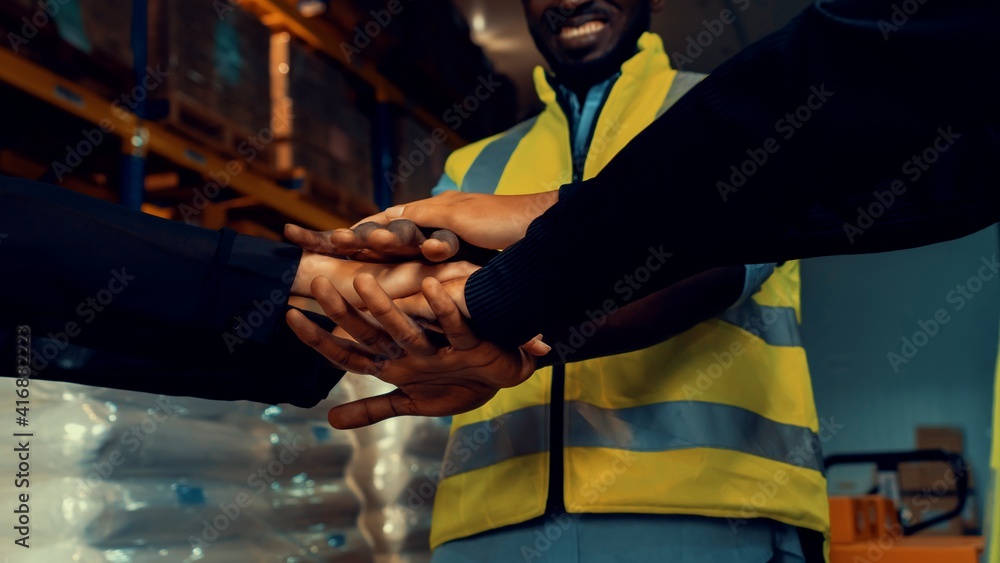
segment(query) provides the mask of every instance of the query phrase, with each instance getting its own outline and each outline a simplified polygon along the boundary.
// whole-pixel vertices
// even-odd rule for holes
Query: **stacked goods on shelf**
[[[118,102],[127,110],[135,110],[135,100],[146,98],[168,101],[167,123],[206,144],[231,155],[248,158],[251,145],[255,156],[266,156],[271,132],[268,62],[271,32],[256,16],[231,4],[197,0],[154,0],[149,3],[148,68],[140,84],[135,84],[131,43],[131,3],[108,0],[76,0],[40,3],[6,0],[0,4],[0,31],[26,36],[25,44],[18,46],[17,52]]]
[[[132,13],[131,2],[126,2],[111,0],[79,0],[83,26],[90,48],[90,53],[96,56],[109,58],[116,62],[121,68],[129,69],[133,67],[133,52],[131,44],[131,19]]]
[[[47,382],[32,381],[31,430],[46,437],[47,448],[33,458],[31,488],[32,541],[47,561],[179,563],[183,561],[280,563],[286,561],[356,563],[371,561],[371,549],[357,522],[361,509],[359,496],[345,478],[354,447],[352,435],[319,430],[329,405],[301,411],[315,420],[274,420],[274,407],[245,402],[222,402],[141,394]],[[346,400],[342,391],[334,391],[329,402]]]
[[[130,90],[133,84],[131,38],[131,2],[113,2],[109,0],[67,0],[56,2],[41,2],[30,0],[3,0],[0,4],[0,33],[6,39],[3,46],[65,77],[79,82],[110,98],[117,98]]]
[[[276,144],[276,166],[283,170],[301,169],[306,173],[308,194],[335,208],[348,218],[364,216],[375,211],[372,166],[372,137],[370,120],[364,109],[374,97],[372,92],[336,62],[298,42],[290,40],[287,34],[278,34],[272,40],[272,94],[275,111],[275,123],[279,122],[278,114],[291,115],[284,130],[283,140]]]
[[[392,194],[392,204],[397,205],[430,197],[432,188],[436,186],[444,172],[445,163],[450,152],[450,146],[442,140],[442,134],[435,135],[434,130],[405,114],[399,114],[393,118],[393,164],[386,179]]]
[[[161,67],[168,77],[149,95],[169,101],[168,124],[222,151],[246,158],[252,153],[257,159],[266,154],[272,141],[269,72],[270,31],[255,15],[226,3],[206,2],[199,0],[154,0],[150,5],[150,62]]]
[[[351,64],[360,59],[367,61],[375,61],[380,59],[391,49],[397,47],[400,41],[400,26],[393,22],[411,0],[392,0],[392,12],[389,0],[356,0],[347,2],[333,2],[320,6],[320,2],[299,3],[301,13],[306,16],[321,19],[338,31],[343,41],[341,49]]]
[[[434,496],[437,485],[444,476],[442,463],[449,436],[450,418],[398,417],[355,431],[358,445],[349,471],[363,496],[362,525],[371,537],[377,561],[388,563],[428,563],[431,558],[429,539]],[[348,373],[340,384],[349,388],[352,395],[359,397],[378,395],[393,390],[392,386],[373,378]]]

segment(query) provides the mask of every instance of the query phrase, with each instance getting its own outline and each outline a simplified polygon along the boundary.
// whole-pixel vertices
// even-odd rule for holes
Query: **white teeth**
[[[605,26],[605,22],[595,21],[591,21],[576,27],[563,27],[560,32],[560,37],[566,39],[575,38],[600,32]]]

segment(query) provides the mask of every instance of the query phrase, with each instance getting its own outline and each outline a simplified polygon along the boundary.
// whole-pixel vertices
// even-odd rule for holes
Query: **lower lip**
[[[563,28],[558,36],[559,40],[568,46],[578,47],[588,45],[596,41],[601,32],[603,32],[608,26],[603,22],[589,22],[586,24],[573,28]],[[583,29],[586,29],[581,33],[579,31]]]

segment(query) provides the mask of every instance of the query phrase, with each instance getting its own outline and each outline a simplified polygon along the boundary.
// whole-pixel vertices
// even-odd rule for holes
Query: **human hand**
[[[322,232],[309,230],[292,224],[286,224],[284,234],[287,239],[305,250],[330,256],[341,256],[361,261],[386,263],[412,260],[424,258],[433,262],[441,262],[455,257],[460,247],[458,237],[453,233],[443,229],[432,232],[429,237],[415,223],[408,221],[397,221],[387,226],[372,222],[363,222],[350,229],[342,229]]]
[[[399,415],[446,416],[469,411],[486,403],[502,388],[515,386],[526,380],[535,371],[536,359],[522,348],[509,350],[481,340],[471,332],[454,302],[438,281],[432,278],[423,280],[423,293],[448,342],[447,346],[437,347],[417,323],[398,309],[373,276],[363,273],[354,279],[355,290],[375,322],[363,314],[340,294],[329,280],[318,277],[312,284],[311,292],[327,314],[355,340],[347,340],[330,334],[293,309],[288,312],[287,321],[298,337],[341,369],[373,375],[398,387],[388,394],[362,399],[333,408],[327,415],[332,426],[343,429],[365,426]]]
[[[518,196],[500,196],[474,193],[446,192],[435,197],[391,208],[363,220],[350,229],[321,232],[309,231],[293,225],[286,226],[285,236],[294,243],[310,251],[331,255],[349,256],[359,260],[383,262],[389,261],[410,260],[421,256],[435,263],[453,258],[460,250],[460,239],[474,246],[489,249],[503,249],[523,238],[530,223],[558,200],[558,191],[537,194]],[[427,236],[425,230],[439,229]]]
[[[417,227],[446,229],[461,239],[475,246],[492,249],[504,249],[523,238],[530,223],[558,201],[558,190],[527,195],[506,196],[448,191],[434,197],[390,208],[383,212],[366,218],[355,225],[355,230],[362,225],[373,223],[390,229],[397,220],[403,219],[413,222]],[[379,235],[380,240],[393,241],[388,235]],[[373,233],[369,232],[366,238],[371,239]]]
[[[382,264],[343,260],[307,251],[302,256],[291,287],[291,294],[304,297],[313,297],[310,286],[316,278],[324,277],[330,280],[339,292],[351,303],[357,306],[362,306],[361,300],[354,288],[354,278],[360,274],[372,275],[391,298],[402,298],[420,293],[422,280],[429,277],[444,282],[459,279],[464,279],[480,268],[472,264],[460,261],[437,264],[427,264],[419,262],[409,262],[397,264]]]

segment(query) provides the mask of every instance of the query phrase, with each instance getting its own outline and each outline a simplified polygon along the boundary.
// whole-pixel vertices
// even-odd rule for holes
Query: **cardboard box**
[[[940,492],[956,490],[959,476],[952,471],[950,465],[944,462],[921,462],[919,463],[909,463],[900,465],[899,470],[900,487],[903,494],[930,491]]]
[[[963,437],[961,429],[952,427],[918,427],[916,430],[916,445],[917,449],[940,449],[954,453],[963,453]]]

